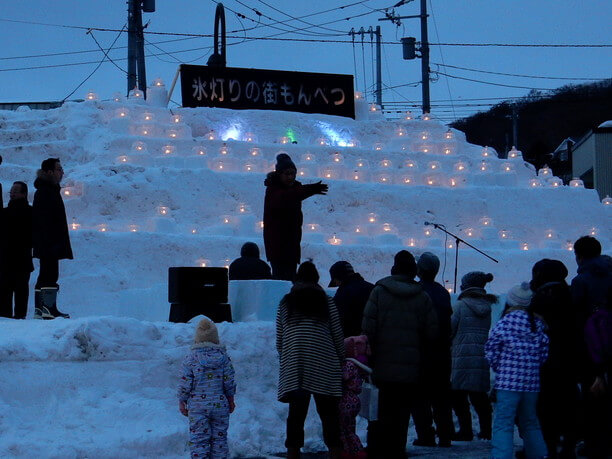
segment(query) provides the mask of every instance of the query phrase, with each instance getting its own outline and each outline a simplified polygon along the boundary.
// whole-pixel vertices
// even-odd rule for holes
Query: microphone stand
[[[448,235],[455,239],[455,263],[454,276],[453,293],[456,293],[457,281],[459,246],[461,242],[493,261],[497,263],[500,261],[490,256],[481,250],[454,234],[450,232],[442,225],[435,223],[429,223],[425,223],[431,225],[435,228],[442,231]]]

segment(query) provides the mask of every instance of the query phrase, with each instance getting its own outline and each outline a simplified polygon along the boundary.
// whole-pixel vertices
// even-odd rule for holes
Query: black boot
[[[70,318],[69,314],[61,313],[57,308],[56,304],[57,294],[59,289],[56,287],[42,287],[42,304],[54,318],[60,317],[63,318]]]
[[[35,298],[34,296],[35,304],[34,319],[50,320],[56,318],[51,313],[47,307],[43,303],[43,295],[41,289],[35,289]]]

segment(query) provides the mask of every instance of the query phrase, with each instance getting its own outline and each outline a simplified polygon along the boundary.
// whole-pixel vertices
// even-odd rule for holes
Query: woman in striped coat
[[[330,457],[340,457],[341,448],[338,405],[339,400],[342,395],[342,363],[344,359],[343,333],[337,309],[333,301],[318,284],[319,276],[315,266],[311,261],[300,264],[292,290],[281,301],[278,309],[276,321],[276,344],[280,359],[280,369],[278,393],[279,402],[289,403],[289,412],[287,420],[287,434],[285,444],[289,459],[298,458],[300,454],[300,449],[304,444],[304,423],[307,413],[311,395],[313,395],[322,424],[324,440],[330,452]]]

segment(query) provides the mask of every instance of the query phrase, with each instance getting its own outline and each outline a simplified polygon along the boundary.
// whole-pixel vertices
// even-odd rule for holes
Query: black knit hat
[[[489,273],[485,273],[480,271],[473,271],[464,275],[461,280],[461,290],[474,287],[480,288],[484,288],[487,283],[491,282],[494,278],[493,274]]]
[[[416,263],[413,255],[409,252],[405,250],[402,250],[396,254],[394,258],[394,264],[391,270],[391,275],[405,275],[411,278],[415,277],[417,272]]]
[[[275,171],[277,172],[281,172],[287,169],[291,168],[297,170],[296,166],[287,153],[281,153],[276,156],[276,160]]]
[[[337,280],[342,281],[346,280],[349,276],[355,273],[353,266],[347,261],[338,261],[331,266],[329,270],[331,280],[328,287],[337,287],[338,285]]]

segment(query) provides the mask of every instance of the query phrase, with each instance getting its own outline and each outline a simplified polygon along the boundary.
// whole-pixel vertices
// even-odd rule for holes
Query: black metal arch
[[[218,3],[216,7],[214,29],[214,49],[213,53],[208,60],[207,65],[211,66],[226,67],[226,28],[224,7],[222,3]],[[221,46],[219,49],[219,25],[221,28]]]

